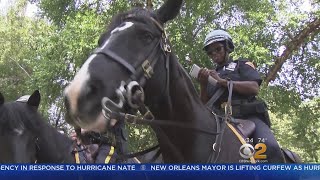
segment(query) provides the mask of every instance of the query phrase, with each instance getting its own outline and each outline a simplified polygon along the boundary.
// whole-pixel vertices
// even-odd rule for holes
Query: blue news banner
[[[220,180],[220,179],[227,180],[231,179],[242,180],[270,180],[277,179],[282,180],[286,179],[291,180],[320,180],[320,164],[0,164],[0,180],[4,179],[8,179],[12,180],[17,179],[30,179],[34,180],[39,179],[43,179],[47,180],[52,179],[56,180],[73,179],[90,179],[97,180],[101,179],[108,180],[121,180],[125,179],[138,180],[164,180],[194,179],[209,180],[215,179]]]

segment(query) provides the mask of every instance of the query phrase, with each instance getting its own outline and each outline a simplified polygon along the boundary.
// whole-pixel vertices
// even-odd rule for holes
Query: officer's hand
[[[218,74],[215,70],[211,70],[213,71],[210,71],[210,76],[211,76],[215,79],[217,80],[218,85],[225,87],[227,87],[227,80],[226,80],[222,78],[220,78],[219,73]]]
[[[72,131],[70,134],[70,138],[74,141],[76,141],[79,146],[81,143],[81,141],[78,137],[75,131]]]
[[[210,70],[209,70],[206,68],[201,68],[198,75],[198,81],[199,81],[201,86],[207,86],[209,74],[210,74]]]
[[[74,130],[70,133],[70,138],[74,141],[76,141],[79,146],[81,143],[82,143],[80,138],[79,138]],[[85,134],[91,132],[89,130],[83,129],[81,127],[81,136],[85,136]]]
[[[218,81],[221,80],[220,75],[219,77],[219,72],[218,74],[215,70],[211,70],[209,73],[210,77],[211,76]]]

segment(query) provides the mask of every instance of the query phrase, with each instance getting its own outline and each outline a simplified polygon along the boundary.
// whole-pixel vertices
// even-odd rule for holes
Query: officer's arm
[[[257,82],[255,81],[233,81],[233,90],[240,94],[244,95],[255,96],[259,93],[259,86]],[[219,78],[221,79],[218,80],[218,84],[222,86],[227,88],[227,80]]]

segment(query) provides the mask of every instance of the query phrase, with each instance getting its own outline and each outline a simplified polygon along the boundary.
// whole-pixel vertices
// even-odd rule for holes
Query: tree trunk
[[[147,8],[151,10],[153,9],[153,7],[152,0],[147,0]]]
[[[266,85],[267,85],[276,78],[277,74],[281,69],[284,63],[287,59],[291,58],[292,54],[302,46],[306,41],[306,40],[309,36],[313,36],[319,33],[320,31],[320,19],[316,18],[315,20],[308,24],[307,25],[301,32],[294,37],[291,38],[291,41],[287,42],[285,46],[285,50],[283,52],[280,56],[275,58],[275,63],[271,69],[269,71],[265,79],[265,81]]]

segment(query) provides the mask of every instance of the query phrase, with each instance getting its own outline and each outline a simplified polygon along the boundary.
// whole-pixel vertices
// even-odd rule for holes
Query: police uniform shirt
[[[235,81],[256,81],[260,87],[262,80],[259,74],[252,63],[246,60],[236,60],[234,61],[230,60],[225,63],[226,64],[220,65],[215,69],[219,76],[224,79],[229,79]],[[232,96],[232,100],[254,100],[255,98],[254,96],[250,96],[242,95],[234,91],[233,90]],[[218,86],[211,85],[213,84],[208,83],[207,90],[208,97],[211,98],[220,87],[217,85]],[[228,93],[228,91],[225,91],[223,95],[218,99],[214,105],[218,107],[222,103],[227,101]]]

